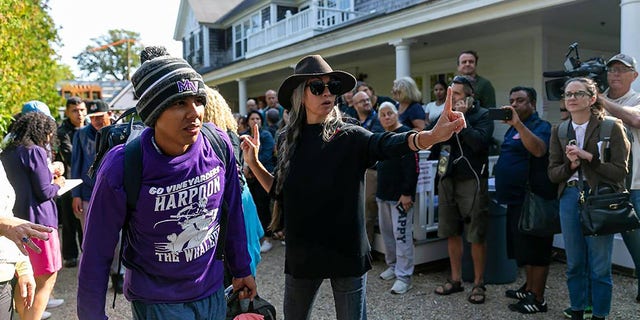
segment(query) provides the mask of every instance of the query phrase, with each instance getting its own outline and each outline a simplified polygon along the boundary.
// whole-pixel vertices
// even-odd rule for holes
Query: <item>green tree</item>
[[[53,21],[47,12],[48,0],[0,0],[0,135],[4,135],[6,129],[5,125],[11,115],[18,112],[24,102],[36,99],[44,102],[54,108],[64,103],[56,88],[56,83],[70,74],[58,63],[60,59],[53,47],[59,43],[59,38]]]
[[[87,77],[99,80],[128,80],[130,72],[132,68],[139,65],[139,58],[136,53],[141,52],[143,48],[139,43],[139,33],[119,29],[117,30],[109,30],[108,35],[104,35],[98,38],[92,39],[93,43],[85,48],[86,50],[74,57],[79,67]]]

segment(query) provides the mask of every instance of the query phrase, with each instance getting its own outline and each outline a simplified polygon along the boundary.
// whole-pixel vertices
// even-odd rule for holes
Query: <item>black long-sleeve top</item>
[[[290,168],[283,186],[281,197],[285,214],[284,221],[287,243],[285,257],[285,272],[297,278],[324,278],[360,276],[371,268],[369,245],[364,226],[364,171],[376,161],[414,152],[407,146],[408,133],[395,134],[386,132],[374,134],[361,127],[346,123],[329,142],[324,142],[321,137],[321,125],[305,125],[302,131],[298,144],[290,162]]]
[[[401,195],[415,196],[418,174],[416,153],[412,153],[406,154],[399,158],[393,158],[378,162],[377,168],[377,184],[376,197],[382,200],[393,201],[398,201]],[[404,125],[392,132],[401,133],[412,130]]]
[[[478,177],[488,177],[488,162],[489,148],[492,141],[492,136],[494,129],[493,120],[489,119],[487,109],[476,106],[465,113],[466,128],[462,129],[459,134],[455,134],[447,141],[442,143],[443,146],[447,144],[451,146],[451,152],[448,163],[448,168],[446,173],[442,178],[451,176],[457,179],[470,179],[475,177],[474,172],[478,174]],[[454,161],[462,155],[464,155],[470,162],[472,169],[465,160]],[[459,138],[462,150],[458,144],[457,138]]]

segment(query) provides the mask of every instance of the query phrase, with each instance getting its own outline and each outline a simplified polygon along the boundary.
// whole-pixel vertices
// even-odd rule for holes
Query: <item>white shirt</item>
[[[571,124],[574,130],[575,134],[576,145],[581,149],[583,149],[585,136],[587,127],[589,123],[589,121],[579,125],[572,121]],[[578,171],[576,171],[569,179],[568,181],[576,180],[580,180],[579,179]]]

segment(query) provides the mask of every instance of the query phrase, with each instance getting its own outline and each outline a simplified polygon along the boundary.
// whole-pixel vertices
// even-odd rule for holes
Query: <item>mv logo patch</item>
[[[198,89],[198,87],[197,83],[192,81],[188,79],[185,79],[177,81],[178,92],[181,93],[186,91],[190,91],[196,93],[197,93]]]

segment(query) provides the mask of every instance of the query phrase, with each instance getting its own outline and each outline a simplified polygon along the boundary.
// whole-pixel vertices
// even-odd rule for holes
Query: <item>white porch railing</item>
[[[247,38],[247,50],[244,57],[249,57],[292,44],[308,38],[327,29],[337,26],[361,16],[368,15],[365,13],[360,13],[352,11],[320,7],[312,7],[293,15],[287,15],[286,18],[271,25],[267,25],[262,29],[256,32],[249,34]]]

